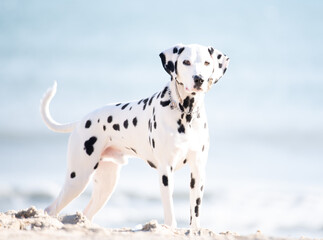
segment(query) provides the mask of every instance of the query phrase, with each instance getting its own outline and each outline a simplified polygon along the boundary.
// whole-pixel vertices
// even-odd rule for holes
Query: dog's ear
[[[212,84],[215,84],[225,73],[228,67],[230,60],[226,55],[221,52],[217,50],[212,47],[208,47],[208,50],[210,54],[213,59],[213,72],[211,76],[210,82],[210,86]]]
[[[175,79],[176,79],[177,73],[177,60],[180,54],[184,51],[185,47],[183,44],[178,44],[173,47],[166,50],[160,53],[159,55],[161,59],[162,64],[166,72],[171,75],[172,80]]]

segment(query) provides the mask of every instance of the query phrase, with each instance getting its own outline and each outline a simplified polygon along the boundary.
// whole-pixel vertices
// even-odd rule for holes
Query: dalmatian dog
[[[188,163],[191,171],[190,178],[190,228],[200,228],[200,209],[204,190],[205,172],[209,146],[208,126],[204,102],[205,93],[223,76],[227,69],[229,62],[229,58],[215,48],[198,45],[185,45],[179,44],[160,53],[161,63],[171,79],[161,91],[141,100],[107,105],[88,114],[80,121],[64,124],[57,123],[51,116],[49,109],[49,105],[56,92],[56,84],[45,94],[41,104],[41,113],[44,121],[48,128],[56,132],[71,133],[68,144],[67,160],[68,160],[66,177],[64,185],[56,200],[44,210],[50,215],[56,215],[69,203],[83,192],[91,178],[93,181],[93,191],[90,201],[84,210],[84,214],[90,221],[109,199],[115,188],[122,165],[126,164],[129,157],[141,158],[158,171],[161,196],[164,212],[164,218],[165,224],[175,228],[176,222],[172,197],[174,185],[173,173]]]

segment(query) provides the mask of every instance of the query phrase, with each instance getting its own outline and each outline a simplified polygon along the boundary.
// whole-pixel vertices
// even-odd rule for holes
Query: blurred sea
[[[46,89],[58,80],[58,92],[51,105],[51,113],[58,122],[75,121],[90,111],[107,103],[140,99],[161,89],[169,78],[162,68],[158,54],[163,50],[179,42],[211,45],[227,54],[231,60],[227,73],[206,96],[206,100],[211,136],[211,146],[207,171],[207,183],[201,214],[202,226],[218,232],[232,231],[241,234],[255,233],[259,228],[265,235],[323,237],[323,27],[323,2],[318,0],[308,1],[232,1],[127,1],[78,1],[2,0],[0,7],[0,211],[26,208],[32,205],[42,209],[54,199],[63,183],[66,163],[65,155],[68,135],[53,133],[44,126],[39,113],[39,101]],[[119,184],[109,203],[97,215],[95,222],[107,227],[134,227],[138,224],[154,219],[163,220],[157,174],[141,160],[133,159],[122,170]],[[176,172],[174,197],[176,216],[180,227],[189,227],[189,170],[185,168]],[[90,199],[91,185],[81,197],[74,201],[62,213],[69,213],[82,210]]]

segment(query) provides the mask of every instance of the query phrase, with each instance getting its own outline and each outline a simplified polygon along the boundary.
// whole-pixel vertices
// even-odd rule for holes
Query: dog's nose
[[[202,76],[196,75],[193,77],[195,85],[197,88],[201,87],[201,85],[202,85],[204,81],[201,77]]]

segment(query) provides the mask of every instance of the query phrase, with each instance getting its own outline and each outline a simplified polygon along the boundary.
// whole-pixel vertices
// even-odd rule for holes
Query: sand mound
[[[56,218],[51,217],[46,214],[42,210],[38,210],[34,207],[30,207],[30,208],[26,210],[16,211],[9,211],[5,213],[0,213],[0,230],[4,229],[15,230],[32,230],[53,229],[59,229],[63,227],[63,223]]]
[[[92,223],[81,213],[77,213],[73,215],[68,215],[56,218],[50,216],[42,210],[39,210],[34,207],[27,208],[29,209],[18,211],[9,211],[5,213],[0,213],[0,240],[5,239],[17,240],[24,239],[29,239],[36,240],[40,239],[55,240],[72,240],[95,239],[123,240],[127,239],[136,240],[150,240],[179,239],[177,240],[192,239],[196,240],[200,239],[231,240],[263,240],[267,239],[276,240],[284,238],[270,238],[266,237],[259,232],[255,234],[247,236],[240,236],[229,232],[218,234],[206,229],[195,230],[185,229],[172,229],[164,224],[159,224],[155,219],[135,229],[129,229],[125,228],[119,229],[108,229],[102,228],[97,225]]]

